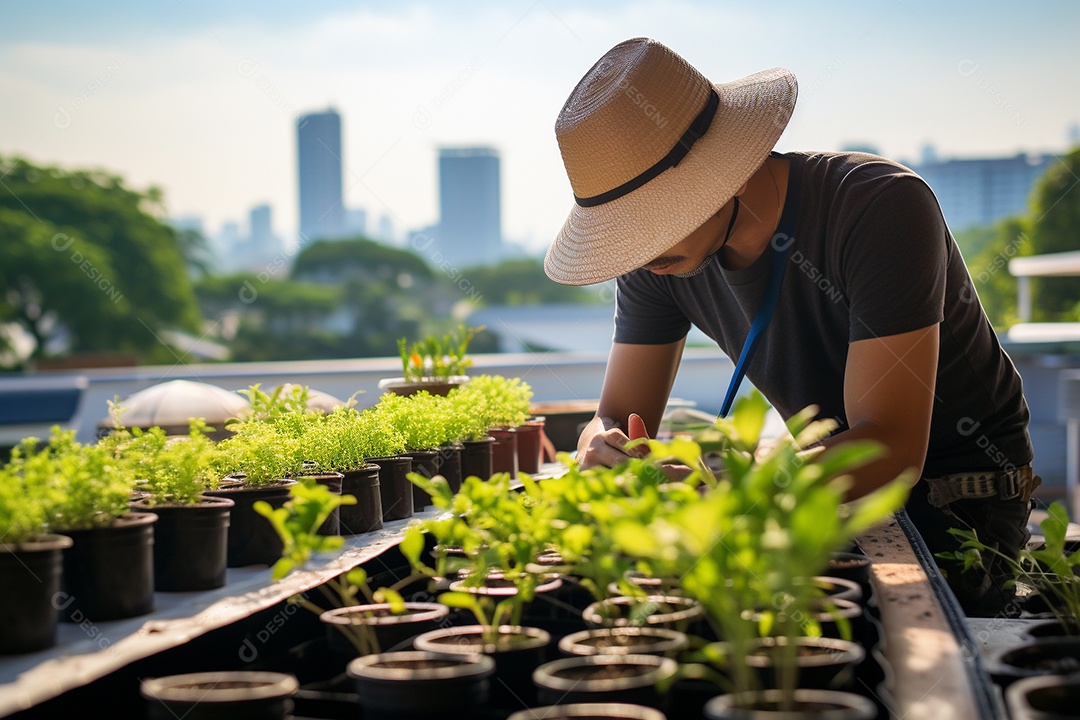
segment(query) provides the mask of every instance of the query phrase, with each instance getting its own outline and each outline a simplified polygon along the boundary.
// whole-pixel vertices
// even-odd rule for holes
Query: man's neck
[[[744,269],[754,263],[767,248],[776,231],[782,212],[789,174],[789,160],[769,157],[747,183],[746,190],[740,197],[740,214],[730,239],[721,252],[721,261],[724,267],[730,270]]]

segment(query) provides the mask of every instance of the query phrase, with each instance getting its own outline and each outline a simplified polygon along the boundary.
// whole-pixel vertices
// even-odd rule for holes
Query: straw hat
[[[784,67],[766,70],[729,83],[713,84],[672,50],[655,40],[639,38],[622,42],[602,57],[578,83],[560,113],[554,129],[576,201],[564,226],[545,256],[547,276],[564,285],[583,285],[606,281],[641,267],[677,244],[723,207],[764,162],[789,121],[797,95],[796,77]]]

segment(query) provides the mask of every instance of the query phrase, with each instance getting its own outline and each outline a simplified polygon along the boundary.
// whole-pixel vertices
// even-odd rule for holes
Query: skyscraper
[[[299,197],[299,227],[302,242],[307,240],[340,238],[345,234],[345,211],[343,206],[341,117],[333,108],[324,112],[305,114],[297,120],[297,134]]]
[[[500,159],[496,150],[489,147],[461,147],[457,148],[441,148],[439,154],[440,217],[437,235],[438,247],[445,258],[460,267],[498,262],[502,253],[500,174]]]

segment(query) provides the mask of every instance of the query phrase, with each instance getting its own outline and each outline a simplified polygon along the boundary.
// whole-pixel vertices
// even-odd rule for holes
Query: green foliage
[[[25,438],[12,452],[11,459],[4,471],[5,477],[15,483],[27,498],[31,508],[40,502],[45,521],[50,531],[92,528],[106,526],[127,513],[134,484],[134,475],[126,464],[117,460],[105,445],[83,445],[75,441],[75,431],[54,427],[47,443],[42,446],[35,437]]]
[[[301,440],[297,437],[284,432],[279,424],[254,420],[245,420],[231,423],[227,426],[234,434],[217,444],[220,451],[218,470],[221,476],[243,473],[250,485],[264,485],[300,473],[305,459]]]
[[[873,460],[881,449],[864,442],[844,444],[813,456],[802,455],[799,449],[826,436],[834,426],[827,422],[812,422],[813,407],[788,421],[790,434],[756,460],[766,404],[756,391],[738,401],[731,417],[716,424],[712,441],[719,450],[723,468],[718,477],[710,468],[701,445],[690,440],[649,441],[650,458],[633,460],[618,468],[572,469],[573,476],[556,491],[570,496],[583,486],[590,490],[577,515],[559,515],[578,527],[571,540],[557,545],[566,558],[584,548],[585,555],[599,551],[638,560],[638,568],[653,577],[678,577],[684,592],[704,606],[708,619],[728,644],[726,668],[736,691],[754,689],[756,679],[743,660],[753,638],[763,633],[788,637],[821,632],[811,619],[821,598],[811,583],[804,581],[826,568],[831,553],[902,505],[908,492],[908,477],[902,477],[854,503],[844,504],[847,471]],[[795,644],[789,641],[780,662],[779,684],[789,698],[796,685]],[[684,483],[659,483],[657,461],[683,462],[693,470]],[[620,568],[614,565],[593,571],[599,581]],[[597,540],[590,534],[610,535],[610,540]]]
[[[558,508],[528,492],[514,493],[509,473],[497,473],[487,482],[475,477],[466,478],[457,494],[451,494],[443,477],[429,479],[417,473],[410,473],[409,479],[432,495],[434,505],[449,513],[414,525],[411,552],[405,552],[417,573],[445,576],[454,569],[455,561],[446,554],[446,547],[461,547],[468,557],[469,570],[464,579],[464,587],[473,589],[481,588],[491,572],[497,572],[517,590],[514,594],[497,601],[490,596],[464,592],[445,593],[438,598],[443,604],[470,610],[484,629],[485,643],[496,643],[500,625],[520,625],[523,608],[534,599],[537,589],[545,577],[528,566],[550,547]],[[416,551],[419,544],[415,534],[420,530],[431,533],[438,543],[436,569],[423,566]]]
[[[168,437],[162,428],[154,427],[144,430],[139,428],[127,429],[120,426],[99,443],[118,460],[128,466],[136,481],[138,489],[148,492],[147,503],[153,505],[168,503],[190,505],[200,502],[203,491],[215,488],[220,478],[220,469],[223,459],[217,445],[205,434],[211,430],[201,419],[191,420],[188,437]]]
[[[530,415],[530,404],[533,394],[530,386],[518,378],[509,379],[498,375],[481,375],[471,379],[465,385],[451,390],[452,402],[456,403],[457,412],[467,414],[475,418],[478,425],[483,425],[483,435],[492,428],[509,427],[516,427],[524,423]],[[483,436],[479,434],[472,439]]]
[[[1031,246],[1035,255],[1080,250],[1080,195],[1077,191],[1077,179],[1080,175],[1080,146],[1053,164],[1034,188],[1031,200]],[[1075,309],[1080,302],[1080,277],[1050,277],[1032,279],[1033,306],[1038,307],[1044,315],[1043,319],[1053,321],[1077,319],[1080,315]]]
[[[20,544],[46,532],[46,521],[45,506],[40,495],[28,493],[23,479],[12,464],[0,468],[0,544]]]
[[[391,247],[365,238],[329,241],[321,240],[305,246],[297,256],[291,274],[294,279],[333,277],[337,279],[350,278],[358,280],[396,280],[403,275],[409,276],[412,282],[430,281],[433,275],[431,270],[418,255],[410,251]]]
[[[1080,564],[1080,550],[1066,551],[1066,534],[1068,530],[1069,520],[1064,504],[1054,501],[1048,509],[1047,518],[1040,523],[1045,539],[1044,547],[1037,549],[1022,548],[1016,558],[980,541],[975,530],[949,529],[951,533],[963,542],[957,551],[938,553],[937,557],[962,563],[964,572],[976,567],[985,570],[990,560],[1002,563],[1011,570],[1014,582],[1021,582],[1037,589],[1068,634],[1080,634],[1080,580],[1075,571]]]
[[[485,328],[481,327],[471,328],[461,324],[456,330],[441,337],[431,335],[410,345],[405,337],[398,338],[398,349],[402,363],[404,380],[408,382],[437,381],[446,381],[454,377],[463,376],[472,364],[472,360],[466,357],[468,346],[476,334]]]
[[[445,443],[457,439],[450,436],[447,426],[449,411],[449,404],[445,397],[430,394],[424,390],[409,396],[402,396],[392,393],[384,394],[372,411],[384,419],[403,436],[405,451],[429,450],[436,449]]]
[[[283,555],[272,568],[272,579],[277,582],[292,570],[307,563],[313,553],[334,551],[340,548],[344,543],[343,537],[320,535],[318,530],[336,507],[356,504],[355,496],[335,494],[312,478],[300,478],[298,482],[290,488],[291,499],[279,508],[274,508],[264,501],[257,501],[254,505],[255,511],[267,518],[283,542]]]
[[[1008,263],[1012,258],[1034,254],[1030,236],[1030,223],[1026,217],[1016,217],[1003,220],[988,228],[975,228],[971,233],[981,230],[988,233],[988,237],[980,252],[966,254],[968,270],[981,303],[995,329],[1002,331],[1018,321],[1017,308],[1017,279],[1008,272]],[[1042,308],[1034,307],[1034,319],[1041,319]]]
[[[541,259],[523,258],[503,261],[494,265],[469,268],[468,278],[487,305],[533,305],[555,303],[589,304],[601,302],[601,296],[587,288],[564,285],[552,282],[545,273]]]
[[[38,342],[34,357],[43,357],[47,341],[68,332],[72,351],[140,352],[151,358],[174,359],[158,340],[163,329],[177,328],[196,331],[200,318],[187,270],[188,255],[196,249],[192,242],[161,221],[160,192],[152,188],[144,193],[127,188],[119,177],[96,171],[70,171],[52,167],[38,167],[20,158],[0,159],[4,179],[0,192],[0,284],[7,290],[0,300],[0,316],[21,324]]]

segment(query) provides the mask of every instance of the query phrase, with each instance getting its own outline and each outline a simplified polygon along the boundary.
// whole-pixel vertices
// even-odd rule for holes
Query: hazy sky
[[[629,37],[650,36],[666,43],[715,81],[726,81],[779,64],[793,70],[800,82],[799,104],[778,149],[836,150],[846,143],[870,143],[895,159],[915,159],[925,141],[933,141],[943,156],[997,155],[1064,149],[1069,126],[1080,120],[1079,1],[947,2],[943,0],[696,2],[690,0],[574,3],[557,0],[470,2],[223,2],[216,0],[144,2],[44,0],[0,5],[0,153],[71,167],[100,166],[121,174],[133,185],[163,187],[170,215],[202,214],[211,233],[225,220],[244,221],[251,206],[269,201],[278,234],[292,236],[296,226],[295,117],[331,105],[343,114],[346,205],[367,209],[370,227],[385,212],[400,232],[437,221],[436,148],[443,144],[492,143],[502,154],[504,234],[540,252],[559,228],[572,199],[552,131],[556,114],[579,79],[608,48]]]

